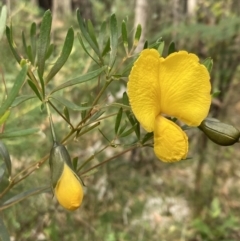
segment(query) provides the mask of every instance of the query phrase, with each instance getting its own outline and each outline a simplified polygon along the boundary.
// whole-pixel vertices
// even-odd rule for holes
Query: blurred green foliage
[[[234,150],[217,149],[213,144],[208,145],[192,154],[200,159],[204,149],[204,165],[191,159],[182,163],[168,164],[157,162],[150,149],[135,149],[98,169],[85,173],[81,173],[86,186],[83,207],[74,213],[68,212],[59,207],[49,191],[26,199],[0,213],[0,228],[3,220],[13,240],[87,240],[107,241],[128,240],[169,240],[210,241],[214,240],[237,241],[240,237],[238,228],[240,224],[239,200],[240,194],[238,189],[239,173],[238,154],[233,155]],[[100,132],[89,131],[87,135],[74,136],[74,141],[68,147],[72,157],[78,159],[78,168],[83,166],[85,171],[116,154],[124,141],[126,149],[140,139],[140,128],[127,106],[127,100],[121,97],[125,89],[126,81],[133,59],[127,60],[124,70],[120,64],[129,49],[126,43],[133,44],[134,31],[128,28],[133,25],[133,3],[117,0],[109,6],[109,1],[92,1],[93,21],[88,23],[88,29],[91,33],[92,47],[82,34],[75,34],[71,54],[61,70],[45,88],[48,93],[68,80],[72,80],[95,70],[98,65],[104,66],[103,61],[110,63],[111,75],[117,84],[109,86],[107,91],[91,114],[91,123],[106,115],[114,115],[99,126]],[[195,21],[182,17],[177,27],[172,24],[170,1],[153,1],[150,5],[150,21],[148,37],[150,43],[156,43],[155,39],[162,37],[168,47],[173,39],[176,50],[184,49],[197,54],[203,59],[210,57],[214,60],[212,78],[213,88],[220,91],[220,95],[214,98],[212,116],[221,117],[222,110],[219,106],[225,101],[233,82],[239,78],[239,35],[240,19],[238,10],[225,11],[222,1],[204,1],[199,5]],[[46,110],[37,98],[32,98],[11,109],[11,113],[4,130],[22,130],[26,128],[38,128],[42,130],[30,136],[4,140],[10,154],[15,175],[25,168],[34,164],[50,151],[52,142]],[[78,86],[61,89],[57,95],[72,102],[64,105],[55,99],[51,99],[57,109],[68,119],[68,114],[74,126],[86,116],[88,110],[79,112],[73,109],[92,105],[100,87],[95,80],[89,80]],[[43,15],[43,11],[29,4],[22,5],[20,2],[14,7],[17,13],[11,16],[14,41],[22,57],[30,49],[22,44],[22,30],[29,45],[31,41],[30,23],[35,22],[38,30]],[[76,15],[65,19],[61,27],[55,27],[50,40],[55,44],[44,70],[49,73],[60,54],[68,28],[72,25],[75,33],[80,31]],[[1,201],[1,205],[11,198],[35,187],[44,187],[50,184],[48,164],[42,167],[9,191]],[[1,72],[5,80],[7,89],[11,89],[20,69],[12,55],[5,37],[2,37],[0,46]],[[53,117],[57,136],[61,141],[69,132],[69,124],[53,111]],[[110,35],[101,31],[108,29],[101,20],[110,20],[113,30],[118,20],[120,33],[124,36],[122,40],[112,31]],[[20,96],[33,94],[31,87],[26,85],[20,91]],[[0,191],[4,190],[9,182],[6,174],[1,182]],[[112,108],[101,108],[106,101],[119,104]],[[109,57],[110,41],[114,50],[119,42],[121,47]],[[194,185],[198,169],[201,173],[200,185]],[[96,46],[95,37],[99,39],[101,54],[92,46]],[[201,137],[193,131],[193,146]],[[111,68],[117,53],[116,65],[120,68]],[[4,100],[4,89],[2,85],[0,98]],[[127,37],[125,33],[125,24],[120,24],[123,18],[126,22]],[[158,8],[166,9],[161,11],[161,17],[157,13]],[[163,56],[167,54],[168,48],[164,48]],[[116,12],[116,16],[109,17],[111,12]],[[200,211],[194,213],[201,203]],[[148,135],[145,139],[149,141],[152,136]],[[157,47],[162,48],[161,41]],[[87,125],[83,131],[89,130]],[[144,145],[144,135],[141,139]],[[128,138],[123,139],[126,133]],[[112,41],[107,40],[108,35]]]

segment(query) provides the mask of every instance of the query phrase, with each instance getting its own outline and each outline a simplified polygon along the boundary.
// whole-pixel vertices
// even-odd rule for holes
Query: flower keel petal
[[[179,161],[186,158],[188,151],[188,138],[187,136],[178,125],[162,116],[158,116],[156,119],[155,123],[154,136],[154,151],[157,157],[161,160],[165,162],[174,162]]]

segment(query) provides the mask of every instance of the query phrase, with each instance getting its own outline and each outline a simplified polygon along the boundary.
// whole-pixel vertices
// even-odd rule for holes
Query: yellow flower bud
[[[61,205],[65,208],[69,210],[74,210],[78,208],[81,205],[83,197],[83,189],[81,184],[75,173],[69,167],[65,162],[63,171],[61,176],[55,188],[55,193],[56,197]]]
[[[73,171],[72,166],[71,159],[67,150],[64,146],[55,142],[53,146],[51,151],[49,160],[51,172],[51,178],[52,186],[55,195],[60,204],[65,208],[69,210],[75,210],[81,205],[83,197],[83,189],[77,174]]]

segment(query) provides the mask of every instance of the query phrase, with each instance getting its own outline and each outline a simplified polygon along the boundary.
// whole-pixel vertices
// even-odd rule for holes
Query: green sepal
[[[54,142],[53,146],[50,153],[49,161],[51,173],[52,187],[55,188],[59,180],[60,179],[64,169],[64,165],[67,164],[73,171],[73,169],[70,156],[67,150],[64,145],[59,144],[56,142]]]
[[[240,135],[240,131],[235,128],[234,126],[226,124],[221,122],[216,119],[208,118],[206,118],[201,124],[199,127],[199,129],[203,131],[206,136],[215,143],[222,146],[229,146],[239,141]]]
[[[203,64],[207,69],[210,75],[213,65],[213,61],[211,57],[206,58],[203,62]]]
[[[165,43],[161,38],[160,42],[161,41],[158,47],[158,51],[161,57],[162,55],[163,57],[163,52]]]
[[[168,55],[170,55],[172,53],[176,52],[176,47],[174,42],[171,42],[168,49]]]

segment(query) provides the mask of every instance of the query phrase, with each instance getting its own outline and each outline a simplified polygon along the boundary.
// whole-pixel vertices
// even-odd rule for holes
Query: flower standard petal
[[[55,194],[60,204],[65,208],[69,210],[74,210],[78,208],[81,205],[83,197],[83,191],[82,186],[76,175],[66,163],[65,162],[63,171],[61,176],[55,188]]]
[[[160,88],[158,80],[159,80],[159,54],[156,50],[152,49],[147,49],[142,51],[139,57],[135,63],[132,69],[129,77],[128,88],[128,93],[130,104],[132,108],[133,112],[138,120],[145,129],[149,132],[153,131],[154,127],[154,122],[156,117],[160,112]]]
[[[196,55],[188,53],[184,51],[180,51],[170,55],[165,59],[161,58],[159,68],[159,79],[161,92],[160,97],[161,95],[161,112],[170,116],[174,116],[190,126],[198,126],[207,115],[211,104],[211,97],[210,93],[211,87],[209,74],[205,66],[199,63],[199,59]]]
[[[186,158],[188,151],[188,139],[187,135],[183,132],[181,128],[173,122],[164,117],[159,115],[156,119],[155,123],[154,136],[154,151],[157,157],[161,160],[165,162],[172,162],[179,161]]]

